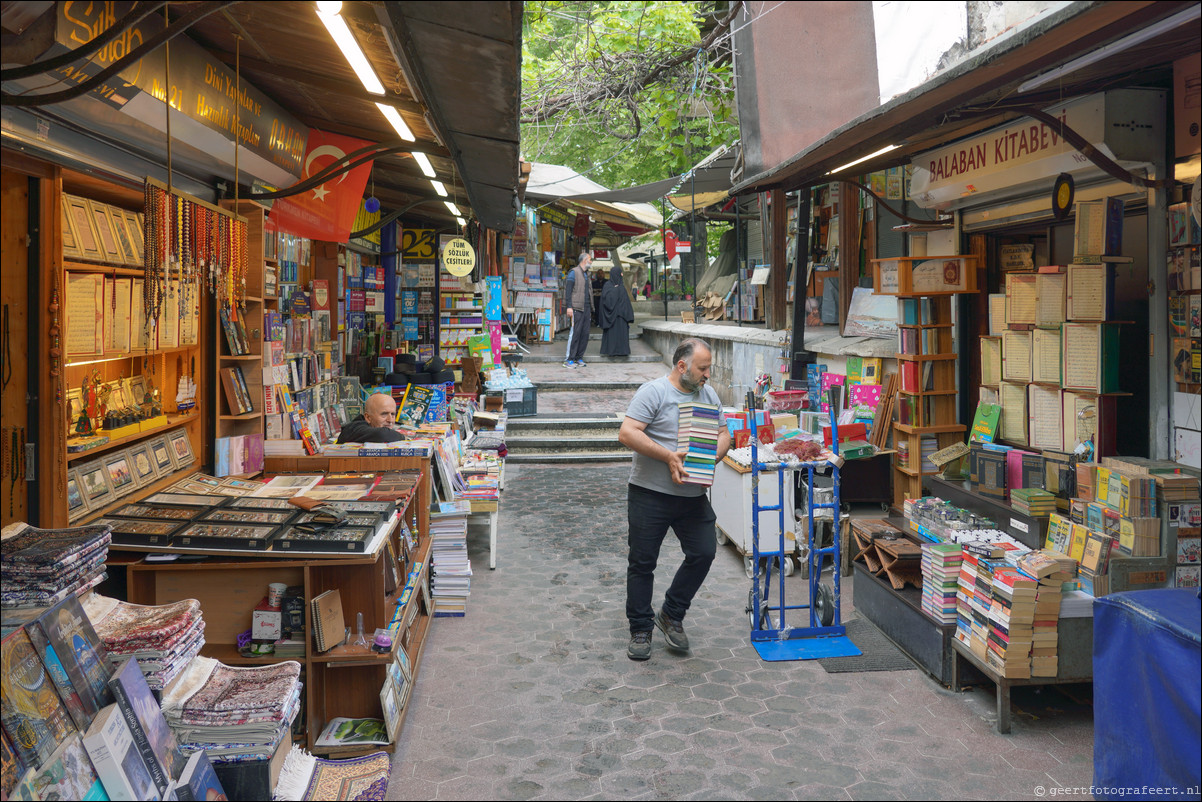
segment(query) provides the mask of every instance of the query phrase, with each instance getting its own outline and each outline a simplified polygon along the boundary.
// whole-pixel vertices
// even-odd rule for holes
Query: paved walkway
[[[1013,733],[996,735],[993,687],[953,695],[919,670],[828,675],[816,662],[762,662],[749,643],[745,605],[749,587],[739,554],[724,545],[685,623],[694,649],[684,656],[668,652],[657,632],[651,661],[636,664],[625,657],[625,487],[629,465],[509,465],[501,507],[498,570],[487,570],[487,533],[472,533],[468,546],[475,572],[467,617],[434,621],[394,762],[388,799],[1031,799],[1044,789],[1089,786],[1092,774],[1092,715],[1087,688],[1014,689]],[[597,364],[576,372],[548,363],[549,376],[614,381],[663,375],[663,363]],[[679,550],[669,536],[656,584],[659,600],[679,560]],[[805,602],[805,584],[799,574],[785,580],[788,603]],[[585,392],[547,393],[584,408],[590,404]],[[851,580],[843,580],[843,618],[853,617]]]

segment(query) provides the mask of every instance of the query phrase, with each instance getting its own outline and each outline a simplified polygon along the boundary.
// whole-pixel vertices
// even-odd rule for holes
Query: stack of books
[[[1032,488],[1011,489],[1010,494],[1011,504],[1016,511],[1030,516],[1046,516],[1056,512],[1056,502],[1054,494],[1042,489]]]
[[[1031,656],[1031,676],[1036,677],[1055,677],[1058,672],[1058,625],[1063,597],[1063,585],[1072,575],[1073,561],[1065,555],[1046,550],[1030,553],[1019,560],[1019,570],[1037,580]]]
[[[987,664],[1005,678],[1029,678],[1031,674],[1031,654],[1037,585],[1036,581],[1016,569],[1007,567],[995,570],[993,579]]]
[[[983,661],[987,661],[992,601],[993,576],[995,568],[1004,567],[1004,563],[998,558],[978,556],[972,603],[972,613],[971,634],[969,645],[974,654]]]
[[[966,644],[970,644],[972,639],[972,631],[975,591],[978,566],[978,556],[968,551],[962,551],[962,559],[958,576],[956,634],[957,639]]]
[[[715,472],[720,413],[720,407],[716,405],[693,402],[679,404],[678,450],[687,452],[684,459],[684,469],[687,475],[685,483],[706,486],[712,486]]]
[[[958,592],[958,579],[963,561],[962,550],[958,545],[945,543],[927,543],[922,545],[921,571],[922,575],[922,607],[925,613],[939,624],[957,623]]]
[[[434,615],[440,617],[463,617],[466,613],[466,602],[470,592],[470,580],[472,572],[466,546],[467,530],[467,517],[470,512],[470,500],[440,502],[438,511],[430,514],[429,529],[432,545],[431,557],[433,578],[431,592],[434,603]]]

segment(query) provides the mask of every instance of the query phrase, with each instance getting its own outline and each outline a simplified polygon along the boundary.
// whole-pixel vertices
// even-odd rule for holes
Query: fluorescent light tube
[[[344,19],[339,14],[328,14],[318,11],[317,15],[327,29],[367,91],[372,94],[381,95],[385,94],[385,89],[375,73]]]
[[[418,164],[424,175],[428,178],[434,178],[436,173],[428,157],[423,152],[412,152],[411,155]]]
[[[393,106],[377,102],[376,105],[386,119],[393,127],[401,138],[407,141],[415,141],[415,137],[412,132],[403,120],[397,111]]]
[[[453,202],[449,201],[444,201],[444,203],[451,213],[456,217],[461,217],[461,212]]]
[[[898,145],[889,145],[884,148],[843,165],[828,172],[827,175],[832,175],[843,171],[849,168],[896,149]]]
[[[447,197],[448,193],[443,183],[434,179],[430,182],[437,193],[441,197]]]

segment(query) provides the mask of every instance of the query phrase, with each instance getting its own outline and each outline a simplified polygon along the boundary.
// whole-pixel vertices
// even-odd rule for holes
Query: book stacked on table
[[[111,534],[108,526],[89,526],[59,529],[43,529],[27,526],[0,543],[0,605],[6,608],[51,607],[71,595],[78,595],[105,580],[105,565]]]
[[[1031,654],[1037,582],[1016,569],[1009,567],[1000,567],[994,570],[988,644],[987,664],[1005,678],[1029,678],[1031,674]]]
[[[136,658],[149,686],[155,690],[163,689],[196,657],[205,642],[203,635],[205,626],[198,600],[190,599],[163,605],[136,605],[92,593],[86,601],[84,607],[96,631],[108,652],[110,664],[114,666],[130,657]]]
[[[684,457],[685,483],[706,486],[712,485],[715,471],[720,418],[720,406],[696,402],[679,403],[679,414],[677,450],[687,452]]]
[[[1010,494],[1011,504],[1016,511],[1030,516],[1047,516],[1056,512],[1056,498],[1053,494],[1045,490],[1034,488],[1011,489]]]
[[[1058,624],[1060,617],[1064,583],[1071,579],[1075,561],[1052,550],[1046,549],[1028,553],[1018,560],[1019,570],[1037,580],[1031,658],[1033,677],[1055,677],[1058,673]]]
[[[229,763],[270,759],[290,728],[301,704],[300,664],[290,660],[267,666],[231,667],[209,658],[197,657],[163,695],[161,710],[185,754],[203,750],[213,763]]]
[[[470,594],[470,580],[472,572],[466,546],[467,528],[467,517],[470,512],[470,501],[441,502],[437,512],[431,512],[429,519],[429,530],[431,541],[432,584],[431,592],[434,602],[434,615],[444,617],[457,617],[465,615],[467,598]]]
[[[941,624],[956,623],[957,615],[959,576],[963,559],[961,549],[957,544],[937,543],[923,543],[922,548],[921,570],[922,576],[922,609],[932,618]]]
[[[1000,558],[978,556],[972,604],[972,616],[970,648],[982,661],[986,661],[988,656],[988,644],[991,621],[990,616],[992,605],[993,574],[996,568],[1005,566]],[[970,544],[965,544],[965,553],[971,553]]]
[[[971,644],[974,602],[976,582],[978,556],[970,552],[962,551],[962,559],[958,575],[956,633],[957,639],[966,644]]]

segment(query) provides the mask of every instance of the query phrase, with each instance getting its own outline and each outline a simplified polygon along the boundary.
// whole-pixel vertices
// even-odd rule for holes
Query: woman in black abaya
[[[626,356],[630,355],[629,336],[629,325],[634,319],[632,304],[628,292],[625,287],[620,267],[614,266],[611,270],[609,279],[602,290],[598,320],[598,325],[604,330],[600,350],[601,356]]]

